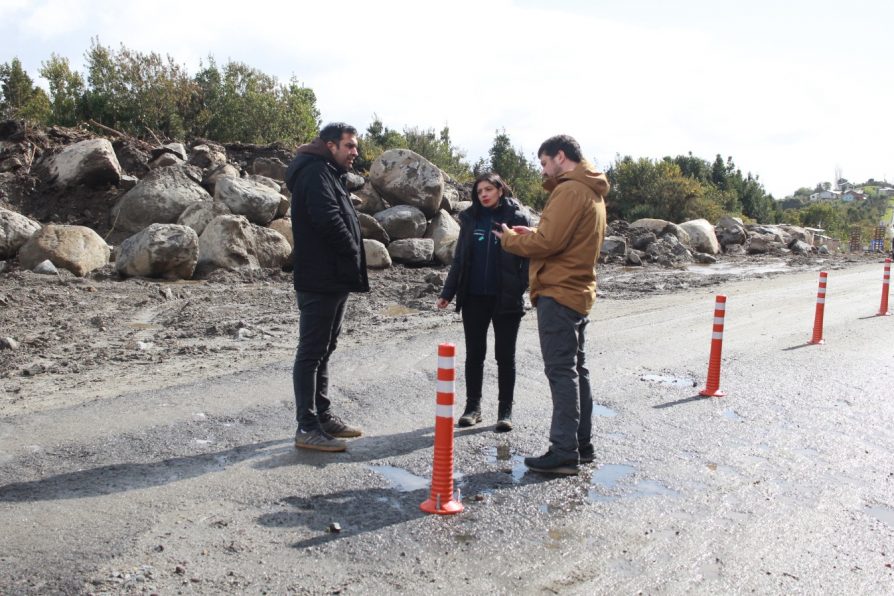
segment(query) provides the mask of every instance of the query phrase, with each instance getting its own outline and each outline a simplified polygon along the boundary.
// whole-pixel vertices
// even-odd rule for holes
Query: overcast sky
[[[712,0],[568,0],[553,2],[525,0],[371,1],[261,3],[189,0],[172,4],[115,0],[0,0],[0,63],[18,57],[32,77],[52,52],[67,57],[78,71],[93,36],[103,45],[171,55],[194,74],[203,58],[243,62],[287,82],[292,75],[315,92],[323,121],[345,120],[364,130],[376,114],[390,129],[450,127],[452,139],[472,161],[486,154],[498,129],[505,129],[514,143],[532,157],[542,139],[562,132],[577,137],[586,155],[604,169],[619,155],[655,158],[690,153],[710,161],[717,154],[732,156],[739,169],[758,175],[768,191],[780,198],[801,187],[832,180],[837,167],[851,182],[894,177],[892,156],[894,89],[894,1],[752,0],[743,3]]]

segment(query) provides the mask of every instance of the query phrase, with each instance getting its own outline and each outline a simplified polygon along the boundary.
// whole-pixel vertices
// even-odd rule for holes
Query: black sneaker
[[[295,447],[297,448],[329,452],[341,452],[346,451],[347,447],[345,442],[335,438],[320,429],[316,429],[309,431],[301,431],[300,429],[296,431],[295,440]]]
[[[595,452],[594,447],[592,443],[587,443],[579,447],[579,461],[581,464],[592,463],[595,459]]]
[[[537,457],[528,457],[524,459],[524,463],[530,470],[543,473],[566,475],[577,475],[579,472],[577,458],[571,459],[563,459],[551,451],[547,451],[543,456]]]
[[[353,438],[361,436],[362,432],[361,428],[349,425],[335,415],[327,417],[329,418],[320,422],[322,430],[329,435],[340,438]]]
[[[470,427],[482,421],[481,413],[479,408],[471,409],[467,407],[465,411],[458,421],[458,427]]]

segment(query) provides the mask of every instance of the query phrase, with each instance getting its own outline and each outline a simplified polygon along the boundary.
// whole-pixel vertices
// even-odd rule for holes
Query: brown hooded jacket
[[[542,213],[540,223],[531,234],[521,235],[510,231],[503,234],[501,247],[508,252],[529,258],[530,298],[534,305],[541,296],[551,297],[561,304],[586,316],[596,300],[596,266],[605,234],[606,218],[604,198],[610,187],[606,176],[584,160],[570,171],[544,181],[543,187],[551,193]]]

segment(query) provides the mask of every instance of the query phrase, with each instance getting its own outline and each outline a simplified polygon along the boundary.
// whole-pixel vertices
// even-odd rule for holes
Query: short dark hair
[[[325,125],[320,131],[319,138],[325,142],[333,142],[338,145],[345,133],[356,136],[358,132],[356,128],[343,122],[333,122]]]
[[[541,144],[537,154],[540,157],[545,154],[549,157],[555,157],[559,151],[564,151],[565,157],[574,162],[579,162],[583,161],[582,153],[579,144],[572,136],[562,134],[554,136],[549,138]]]
[[[501,197],[512,197],[512,188],[495,172],[485,172],[478,176],[472,186],[472,192],[473,202],[477,202],[477,188],[480,183],[485,182],[489,183],[501,191]]]

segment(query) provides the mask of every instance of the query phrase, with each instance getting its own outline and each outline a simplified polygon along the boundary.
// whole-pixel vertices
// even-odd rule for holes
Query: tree
[[[19,118],[42,124],[48,123],[51,110],[48,97],[43,89],[34,86],[33,81],[24,69],[18,58],[13,58],[10,63],[0,64],[0,89],[2,93],[0,100],[0,113],[6,118]]]
[[[539,168],[525,157],[522,150],[514,148],[505,129],[496,131],[496,135],[487,160],[479,160],[472,171],[476,176],[487,171],[493,171],[500,175],[512,188],[514,196],[527,205],[541,210],[546,202],[548,195],[542,187],[542,179]]]
[[[85,93],[85,84],[82,76],[78,73],[71,70],[68,59],[59,56],[53,53],[48,61],[43,61],[39,74],[49,82],[50,100],[52,107],[52,123],[67,126],[74,126],[79,121],[79,105]]]

